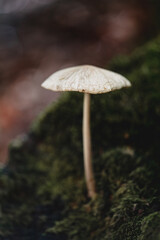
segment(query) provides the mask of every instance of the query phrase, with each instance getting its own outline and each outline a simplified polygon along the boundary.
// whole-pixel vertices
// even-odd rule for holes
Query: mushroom
[[[42,87],[55,91],[73,91],[84,92],[83,119],[83,146],[84,162],[85,176],[88,192],[88,196],[93,199],[96,195],[95,179],[94,178],[92,162],[90,129],[90,94],[97,94],[109,92],[124,87],[130,87],[131,85],[127,79],[121,75],[101,68],[89,65],[84,65],[80,66],[72,67],[60,70],[51,75],[47,80],[43,82]]]

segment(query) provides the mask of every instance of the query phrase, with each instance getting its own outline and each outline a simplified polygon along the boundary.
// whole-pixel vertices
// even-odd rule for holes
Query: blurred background
[[[134,49],[155,36],[159,33],[159,17],[160,3],[156,0],[78,0],[1,0],[0,3],[0,163],[3,165],[7,160],[7,147],[9,143],[14,137],[27,131],[34,118],[50,103],[58,98],[59,93],[54,93],[41,88],[40,85],[48,76],[57,70],[67,67],[82,64],[91,64],[107,68],[107,64],[114,56],[122,54],[130,54]]]

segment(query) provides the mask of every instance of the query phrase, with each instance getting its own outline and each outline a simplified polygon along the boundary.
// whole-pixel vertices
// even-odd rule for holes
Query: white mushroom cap
[[[129,87],[132,85],[131,84],[126,78],[121,75],[114,72],[110,71],[97,67],[89,65],[81,65],[83,66],[72,67],[68,68],[58,71],[51,75],[48,79],[43,82],[41,86],[47,89],[49,89],[55,91],[75,91],[89,93],[94,94],[98,94],[108,92],[125,87]]]

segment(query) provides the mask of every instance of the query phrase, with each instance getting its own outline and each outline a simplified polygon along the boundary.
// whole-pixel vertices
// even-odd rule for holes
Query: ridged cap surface
[[[58,71],[51,75],[48,79],[43,82],[41,86],[47,89],[49,89],[53,91],[75,91],[94,94],[98,94],[108,92],[125,87],[129,87],[132,85],[131,84],[126,78],[121,75],[114,72],[90,65],[82,65],[80,66],[72,67],[61,70]]]

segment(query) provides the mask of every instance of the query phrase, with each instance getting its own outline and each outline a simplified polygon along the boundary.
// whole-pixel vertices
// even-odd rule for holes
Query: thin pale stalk
[[[83,116],[83,144],[84,162],[85,176],[88,192],[88,196],[92,198],[94,198],[96,194],[95,186],[95,182],[94,178],[92,162],[91,143],[90,124],[90,94],[86,93],[84,93],[84,97]]]

